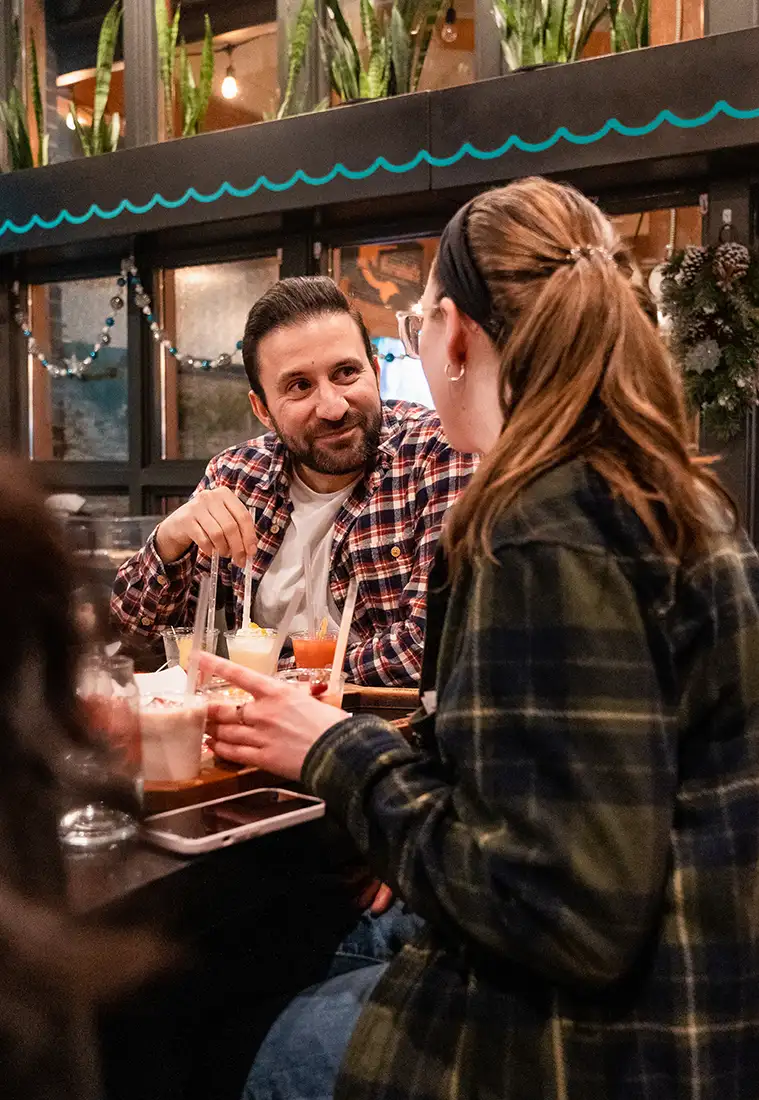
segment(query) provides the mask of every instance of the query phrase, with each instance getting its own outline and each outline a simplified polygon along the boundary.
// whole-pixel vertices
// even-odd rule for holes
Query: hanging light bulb
[[[443,26],[441,30],[441,38],[445,43],[450,44],[454,43],[458,38],[457,17],[455,7],[451,5],[446,12]]]
[[[69,130],[74,131],[75,129],[75,123],[73,114],[70,110],[66,117],[66,125]]]
[[[238,94],[238,86],[232,61],[233,46],[228,47],[229,63],[225,76],[222,82],[221,89],[222,96],[226,99],[230,100],[236,98]]]

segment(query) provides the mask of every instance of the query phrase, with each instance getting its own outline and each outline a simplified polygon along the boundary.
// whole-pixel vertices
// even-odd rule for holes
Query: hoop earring
[[[444,371],[446,377],[452,384],[462,380],[466,371],[466,365],[464,361],[460,365],[458,374],[454,375],[450,373],[451,364],[447,362]]]

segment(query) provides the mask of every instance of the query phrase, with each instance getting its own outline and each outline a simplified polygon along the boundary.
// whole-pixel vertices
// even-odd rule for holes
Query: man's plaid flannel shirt
[[[444,438],[438,417],[426,408],[399,401],[383,403],[383,426],[377,455],[337,516],[330,565],[330,591],[337,607],[342,608],[351,576],[358,578],[358,598],[346,666],[350,679],[357,684],[411,686],[418,683],[424,636],[427,580],[443,518],[475,470],[475,457],[455,453]],[[154,532],[143,549],[121,567],[115,583],[110,609],[121,630],[150,637],[162,626],[191,624],[200,576],[210,570],[210,559],[194,546],[176,562],[164,564],[157,551]],[[215,456],[195,492],[226,485],[249,507],[256,508],[258,544],[253,573],[254,592],[281,546],[290,515],[288,451],[275,435],[269,434]],[[223,600],[230,628],[240,624],[244,580],[243,571],[226,558],[220,562],[219,601]]]

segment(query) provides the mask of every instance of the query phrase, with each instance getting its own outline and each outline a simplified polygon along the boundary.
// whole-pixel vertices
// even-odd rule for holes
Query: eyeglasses
[[[397,311],[396,316],[398,324],[399,336],[404,346],[404,350],[410,358],[420,359],[419,340],[423,323],[423,317],[426,312],[433,312],[436,307],[423,309],[418,303],[409,311]]]

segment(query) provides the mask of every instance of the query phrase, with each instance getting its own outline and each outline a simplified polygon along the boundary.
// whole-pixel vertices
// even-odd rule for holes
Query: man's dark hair
[[[242,358],[251,389],[265,403],[265,396],[260,381],[258,350],[261,340],[272,331],[323,315],[344,313],[350,316],[357,326],[361,335],[368,360],[372,361],[375,355],[363,318],[332,279],[324,276],[284,278],[270,288],[253,306],[248,317],[242,344]]]

